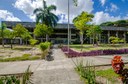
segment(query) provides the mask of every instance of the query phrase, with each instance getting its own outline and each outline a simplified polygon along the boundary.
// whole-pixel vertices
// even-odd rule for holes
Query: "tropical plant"
[[[88,14],[88,13],[83,11],[82,13],[73,19],[73,22],[77,29],[79,30],[80,34],[81,47],[81,51],[82,51],[83,43],[83,35],[86,29],[87,30],[89,28],[89,24],[86,24],[91,21],[92,21],[93,16],[94,17],[92,14]]]
[[[18,76],[14,75],[10,76],[4,76],[0,77],[0,84],[33,84],[30,78],[31,78],[30,65],[29,65],[26,71],[25,72],[24,74],[23,72],[23,76]],[[21,81],[21,79],[22,79],[22,80]]]
[[[122,56],[114,56],[114,57],[111,62],[112,66],[113,69],[116,74],[120,74],[119,75],[123,83],[124,84],[128,84],[128,69],[126,68],[124,68],[124,63],[122,59]]]
[[[73,59],[73,61],[76,66],[76,70],[79,74],[81,78],[85,80],[85,84],[87,83],[88,84],[96,84],[96,77],[95,72],[95,68],[92,63],[87,61],[86,64],[86,66],[83,65],[83,61],[82,59],[79,63],[78,60],[76,63]]]
[[[47,6],[46,3],[47,2],[43,0],[43,8],[37,8],[34,10],[34,14],[36,14],[36,23],[38,24],[40,22],[43,24],[47,25],[49,27],[54,28],[56,26],[59,19],[58,18],[54,13],[51,12],[54,10],[56,10],[56,6],[54,5]],[[45,40],[48,41],[48,33],[46,36],[47,39]]]
[[[100,35],[102,31],[100,27],[101,26],[96,25],[92,25],[87,31],[87,35],[90,37],[93,37],[93,45],[96,43],[98,47],[98,39],[99,33]]]

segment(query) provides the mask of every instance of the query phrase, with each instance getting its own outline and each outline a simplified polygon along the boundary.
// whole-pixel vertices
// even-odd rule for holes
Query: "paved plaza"
[[[74,71],[74,69],[75,65],[74,65],[73,61],[79,61],[83,60],[83,61],[85,65],[87,61],[93,62],[93,64],[97,66],[102,65],[109,65],[111,64],[111,60],[113,57],[113,55],[103,56],[84,57],[74,58],[67,58],[63,52],[62,53],[61,49],[53,49],[53,54],[54,60],[52,61],[41,60],[33,61],[28,61],[12,62],[1,62],[0,65],[0,73],[1,75],[5,74],[9,74],[22,73],[26,70],[29,65],[31,65],[30,68],[31,71],[35,73],[32,76],[32,77],[34,84],[84,84],[80,79],[79,75]],[[126,55],[122,55],[123,57],[124,62],[128,62],[128,55],[124,54]]]

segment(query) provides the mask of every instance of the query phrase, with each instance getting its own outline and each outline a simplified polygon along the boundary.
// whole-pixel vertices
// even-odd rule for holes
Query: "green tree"
[[[44,24],[39,23],[36,25],[36,29],[35,27],[34,32],[35,36],[40,37],[41,36],[45,36],[46,34],[50,35],[52,33],[53,29]],[[47,38],[46,37],[46,39],[47,39]]]
[[[96,44],[97,44],[98,47],[98,39],[99,33],[100,35],[102,31],[100,27],[101,26],[95,25],[93,25],[91,26],[90,27],[87,31],[87,36],[92,37],[93,37],[93,45]]]
[[[4,31],[6,28],[6,24],[2,23],[0,28],[1,34],[2,45],[4,48]]]
[[[21,35],[22,39],[24,40],[26,45],[27,45],[27,41],[33,37],[31,36],[29,31],[28,30],[24,32],[25,33]]]
[[[15,36],[13,33],[13,31],[6,29],[5,30],[4,28],[3,33],[4,38],[9,39],[10,39],[11,49],[14,48],[12,46],[13,40]]]
[[[83,42],[83,35],[85,31],[86,30],[90,27],[89,26],[88,22],[91,22],[93,17],[95,17],[91,14],[86,13],[88,12],[82,12],[82,13],[73,19],[73,22],[76,28],[80,31],[80,36],[81,46],[81,50],[82,52]]]
[[[38,24],[40,22],[43,24],[47,25],[49,27],[54,28],[56,26],[59,19],[58,18],[54,13],[51,12],[54,10],[56,10],[56,6],[54,5],[47,6],[46,3],[47,2],[43,0],[43,8],[37,8],[34,10],[34,14],[36,14],[36,23]],[[46,41],[48,41],[48,35],[46,35],[46,39],[47,37]]]
[[[21,24],[17,24],[14,28],[13,26],[13,32],[15,36],[15,37],[19,37],[22,38],[22,36],[24,40],[25,35],[28,34],[29,34],[27,29],[22,25]],[[21,40],[20,39],[20,41],[21,41]]]

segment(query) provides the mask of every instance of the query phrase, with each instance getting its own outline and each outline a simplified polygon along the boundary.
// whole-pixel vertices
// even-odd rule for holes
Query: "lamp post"
[[[70,4],[69,6],[69,0],[68,1],[68,54],[69,52],[69,41],[70,43],[69,39],[70,41],[69,29],[69,25],[70,23],[69,18],[70,12],[69,8]]]
[[[69,26],[70,22],[70,17],[69,19],[70,15],[70,5],[69,0],[68,1],[68,52],[69,54],[69,50],[70,38],[70,31],[69,33],[70,29],[70,24]],[[77,6],[77,0],[73,0],[75,6]]]

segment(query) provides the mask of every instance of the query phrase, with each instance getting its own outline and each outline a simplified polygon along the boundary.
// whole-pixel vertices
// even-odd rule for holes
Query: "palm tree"
[[[34,10],[34,14],[36,14],[36,23],[38,24],[40,22],[43,24],[47,25],[48,27],[52,27],[52,28],[56,26],[59,19],[55,14],[50,11],[56,10],[56,6],[54,5],[47,6],[46,3],[47,2],[43,0],[43,8],[37,8]]]
[[[54,5],[47,6],[46,3],[47,2],[43,0],[43,8],[37,8],[34,10],[34,14],[36,14],[36,23],[37,25],[40,21],[42,24],[48,25],[46,26],[53,28],[56,26],[59,19],[55,14],[50,11],[56,10],[56,6]],[[48,35],[46,35],[46,41],[48,41]]]

